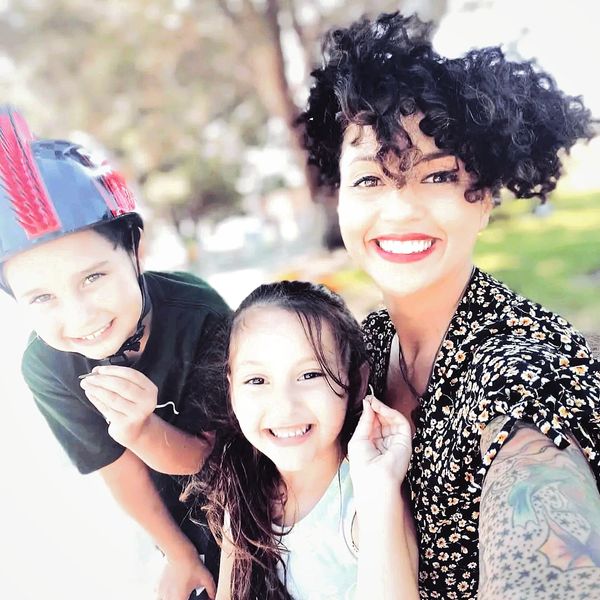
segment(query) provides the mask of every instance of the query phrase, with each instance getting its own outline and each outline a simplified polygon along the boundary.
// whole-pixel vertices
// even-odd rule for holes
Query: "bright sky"
[[[585,102],[595,115],[600,117],[600,71],[597,62],[600,57],[600,36],[598,32],[598,0],[465,0],[450,0],[448,15],[444,18],[434,39],[435,48],[442,54],[456,56],[473,47],[500,44],[517,51],[525,58],[537,58],[541,65],[553,75],[563,90],[574,95],[583,95]],[[476,10],[467,10],[463,7],[475,4],[481,6]]]

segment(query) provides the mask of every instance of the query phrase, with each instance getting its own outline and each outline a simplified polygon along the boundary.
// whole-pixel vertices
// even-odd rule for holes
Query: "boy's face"
[[[43,244],[11,258],[4,264],[4,275],[31,326],[46,343],[59,351],[76,352],[93,359],[101,359],[114,354],[128,337],[134,333],[141,312],[142,300],[132,257],[122,248],[114,248],[112,243],[92,230],[85,230]]]

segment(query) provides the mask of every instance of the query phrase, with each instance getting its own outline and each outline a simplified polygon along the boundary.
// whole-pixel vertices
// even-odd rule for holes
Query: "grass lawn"
[[[582,330],[600,332],[600,193],[590,193],[574,196],[552,197],[549,215],[541,217],[532,214],[533,202],[508,200],[495,210],[489,228],[481,235],[476,252],[476,264],[492,274],[520,293],[565,316]]]
[[[493,219],[478,241],[475,259],[476,264],[527,297],[562,315],[584,332],[600,334],[600,191],[595,193],[556,196],[551,199],[546,216],[538,216],[531,213],[535,202],[526,200],[507,200],[493,211]],[[336,259],[331,265],[327,261],[318,269],[314,263],[305,264],[284,275],[289,278],[310,279],[324,283],[342,294],[358,318],[362,318],[370,311],[380,306],[380,295],[368,277],[347,259],[342,263]]]

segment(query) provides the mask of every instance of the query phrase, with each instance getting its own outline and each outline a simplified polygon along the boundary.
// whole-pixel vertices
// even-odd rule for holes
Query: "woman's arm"
[[[512,596],[524,600],[543,598],[569,598],[573,600],[596,597],[600,588],[600,497],[595,479],[585,458],[574,440],[568,448],[561,450],[531,424],[519,423],[492,463],[484,481],[481,501],[479,531],[480,567],[479,600],[488,600]],[[492,422],[485,431],[482,440],[482,453],[486,451],[505,421],[504,416]]]
[[[176,525],[158,493],[149,475],[146,465],[132,452],[126,450],[119,459],[99,471],[105,482],[118,503],[152,538],[165,555],[167,562],[160,585],[161,596],[162,600],[187,600],[192,592],[199,587],[206,587],[210,597],[214,597],[214,583],[210,574],[202,563],[194,546]]]
[[[412,531],[407,527],[406,510],[401,491],[401,485],[406,473],[411,452],[411,434],[409,422],[397,411],[373,398],[364,404],[363,413],[349,446],[349,458],[358,523],[358,542],[359,552],[357,586],[355,597],[359,600],[369,600],[373,598],[380,600],[415,600],[419,598],[416,567],[414,559]]]

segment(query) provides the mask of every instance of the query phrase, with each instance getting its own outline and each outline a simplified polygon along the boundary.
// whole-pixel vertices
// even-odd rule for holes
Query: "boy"
[[[186,506],[179,502],[180,486],[172,476],[197,473],[212,446],[212,438],[203,433],[203,408],[184,402],[186,382],[194,364],[201,364],[217,324],[230,311],[219,295],[204,282],[188,274],[142,273],[139,264],[142,221],[135,211],[134,198],[120,175],[79,146],[66,141],[33,139],[23,118],[13,108],[0,108],[0,284],[24,309],[35,332],[23,356],[22,371],[36,403],[60,443],[82,474],[98,470],[119,504],[151,535],[168,560],[158,589],[161,600],[186,600],[194,590],[204,586],[211,597],[215,594],[213,578],[198,556],[205,555],[208,568],[216,575],[218,552],[206,529],[188,521]]]

